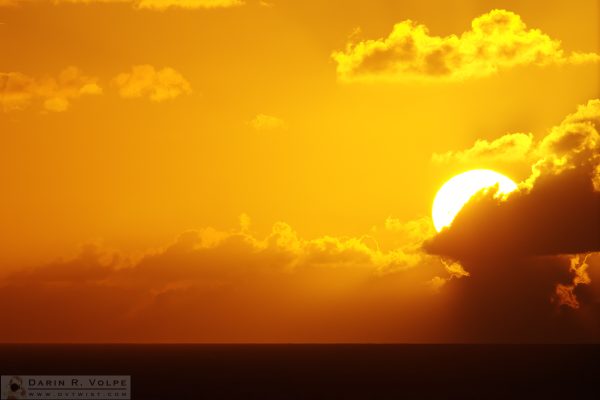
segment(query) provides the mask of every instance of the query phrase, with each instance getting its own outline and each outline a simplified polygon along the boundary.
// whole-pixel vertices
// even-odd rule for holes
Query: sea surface
[[[205,345],[190,344],[172,345],[0,345],[0,374],[9,375],[131,375],[132,399],[139,400],[163,399],[452,399],[499,399],[600,398],[600,345],[393,345],[383,344],[329,345],[289,344]]]

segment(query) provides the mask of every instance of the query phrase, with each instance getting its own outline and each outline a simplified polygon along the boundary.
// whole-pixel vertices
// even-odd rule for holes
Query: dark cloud
[[[573,275],[569,269],[571,258],[567,256],[553,256],[551,257],[499,258],[489,257],[485,260],[475,260],[463,261],[465,269],[470,270],[470,277],[450,281],[444,288],[449,303],[447,312],[451,315],[452,324],[448,328],[448,335],[457,341],[476,342],[597,342],[600,337],[600,287],[596,284],[576,286],[574,296],[578,297],[581,306],[576,309],[562,303],[556,289],[558,284],[567,288],[571,283]],[[600,260],[595,259],[593,268],[600,268]]]
[[[493,198],[493,193],[488,193],[470,201],[459,213],[450,228],[442,231],[424,245],[428,252],[463,261],[470,260],[486,260],[490,258],[518,258],[534,256],[584,253],[600,251],[600,192],[595,191],[592,182],[592,170],[576,169],[563,172],[559,174],[539,177],[532,190],[517,192],[506,201]]]
[[[490,191],[473,197],[457,215],[452,225],[424,243],[424,249],[428,252],[459,263],[469,273],[468,277],[452,281],[444,287],[452,296],[459,337],[477,341],[600,341],[600,290],[593,274],[600,266],[597,255],[600,250],[600,193],[598,185],[600,158],[600,101],[592,100],[567,117],[536,145],[534,151],[538,158],[534,163],[531,176],[521,184],[518,190],[505,199],[496,199]]]

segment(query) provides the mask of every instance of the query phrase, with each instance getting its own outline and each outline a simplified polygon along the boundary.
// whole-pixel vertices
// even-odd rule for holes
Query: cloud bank
[[[416,323],[425,317],[413,310],[410,301],[432,302],[432,291],[428,283],[436,273],[444,273],[437,259],[422,253],[416,244],[390,250],[381,250],[373,238],[338,237],[326,236],[309,240],[300,238],[288,224],[278,222],[266,237],[258,238],[249,231],[249,219],[244,216],[240,229],[221,231],[209,228],[185,233],[172,243],[134,260],[90,244],[75,257],[20,271],[0,282],[0,301],[11,299],[14,330],[3,330],[0,336],[2,341],[251,341],[322,341],[393,340],[399,329],[407,340],[422,339],[436,331],[424,332],[422,326],[431,322]],[[391,317],[399,313],[409,328],[405,329]],[[39,329],[30,329],[32,322]]]
[[[458,342],[596,342],[600,341],[600,192],[596,186],[599,161],[600,100],[591,100],[529,146],[533,173],[505,200],[495,199],[491,190],[472,199],[460,212],[450,227],[436,235],[429,216],[406,222],[391,217],[361,237],[323,236],[311,239],[302,238],[289,224],[279,221],[265,237],[253,233],[249,217],[242,215],[239,229],[226,231],[209,228],[182,233],[174,242],[136,257],[93,246],[87,246],[76,256],[21,270],[0,280],[0,301],[10,305],[11,329],[0,330],[0,342]],[[499,141],[473,147],[504,151]],[[472,150],[468,155],[487,157],[489,152]]]
[[[345,50],[335,52],[331,55],[337,64],[337,75],[341,81],[459,81],[493,75],[499,71],[521,66],[534,65],[539,66],[573,64],[600,61],[600,55],[592,53],[575,53],[566,54],[558,40],[553,39],[539,30],[528,28],[518,15],[509,11],[496,9],[474,19],[471,24],[471,29],[458,36],[452,35],[443,37],[430,35],[427,27],[410,20],[397,23],[387,38],[348,43]]]

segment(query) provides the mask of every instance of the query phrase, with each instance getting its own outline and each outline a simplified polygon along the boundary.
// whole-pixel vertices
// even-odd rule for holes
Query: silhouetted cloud
[[[600,334],[600,320],[588,316],[600,313],[599,293],[588,273],[591,264],[589,254],[600,252],[600,189],[597,185],[600,161],[600,100],[592,100],[565,119],[531,149],[537,159],[532,166],[532,175],[521,184],[519,189],[504,200],[494,198],[491,192],[483,193],[471,199],[459,213],[449,228],[443,230],[424,244],[426,251],[460,263],[471,276],[453,282],[457,295],[462,301],[457,308],[469,326],[479,326],[478,337],[493,340],[500,338],[515,340],[519,336],[542,341],[546,334],[548,340],[595,338]],[[575,314],[557,310],[557,304],[580,309]],[[582,293],[584,300],[578,299],[577,292]]]
[[[534,146],[526,140],[526,147],[534,158],[531,176],[522,183],[518,191],[512,193],[506,200],[493,198],[493,193],[482,194],[472,199],[459,213],[450,228],[443,231],[427,244],[429,250],[458,259],[471,255],[500,253],[523,256],[566,254],[591,252],[600,250],[600,148],[600,100],[595,99],[579,107],[575,113],[569,115]],[[503,147],[477,141],[473,148],[457,154],[473,157],[481,156],[480,148]],[[508,135],[492,143],[503,143],[505,138],[514,138]],[[475,249],[471,243],[478,243]]]
[[[478,258],[508,256],[515,257],[583,253],[600,251],[600,192],[593,190],[591,170],[571,170],[559,174],[540,177],[530,190],[522,190],[513,194],[505,201],[492,197],[491,193],[473,199],[460,211],[450,228],[442,231],[427,246],[429,251],[463,261],[471,257]]]

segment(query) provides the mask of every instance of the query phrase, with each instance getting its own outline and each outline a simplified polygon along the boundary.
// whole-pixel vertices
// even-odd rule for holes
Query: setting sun
[[[465,172],[452,178],[443,185],[437,193],[433,203],[432,216],[435,228],[438,232],[451,224],[457,214],[473,195],[482,190],[490,188],[498,185],[498,190],[495,196],[505,196],[516,189],[517,185],[510,179],[503,175],[491,170],[479,169]]]

